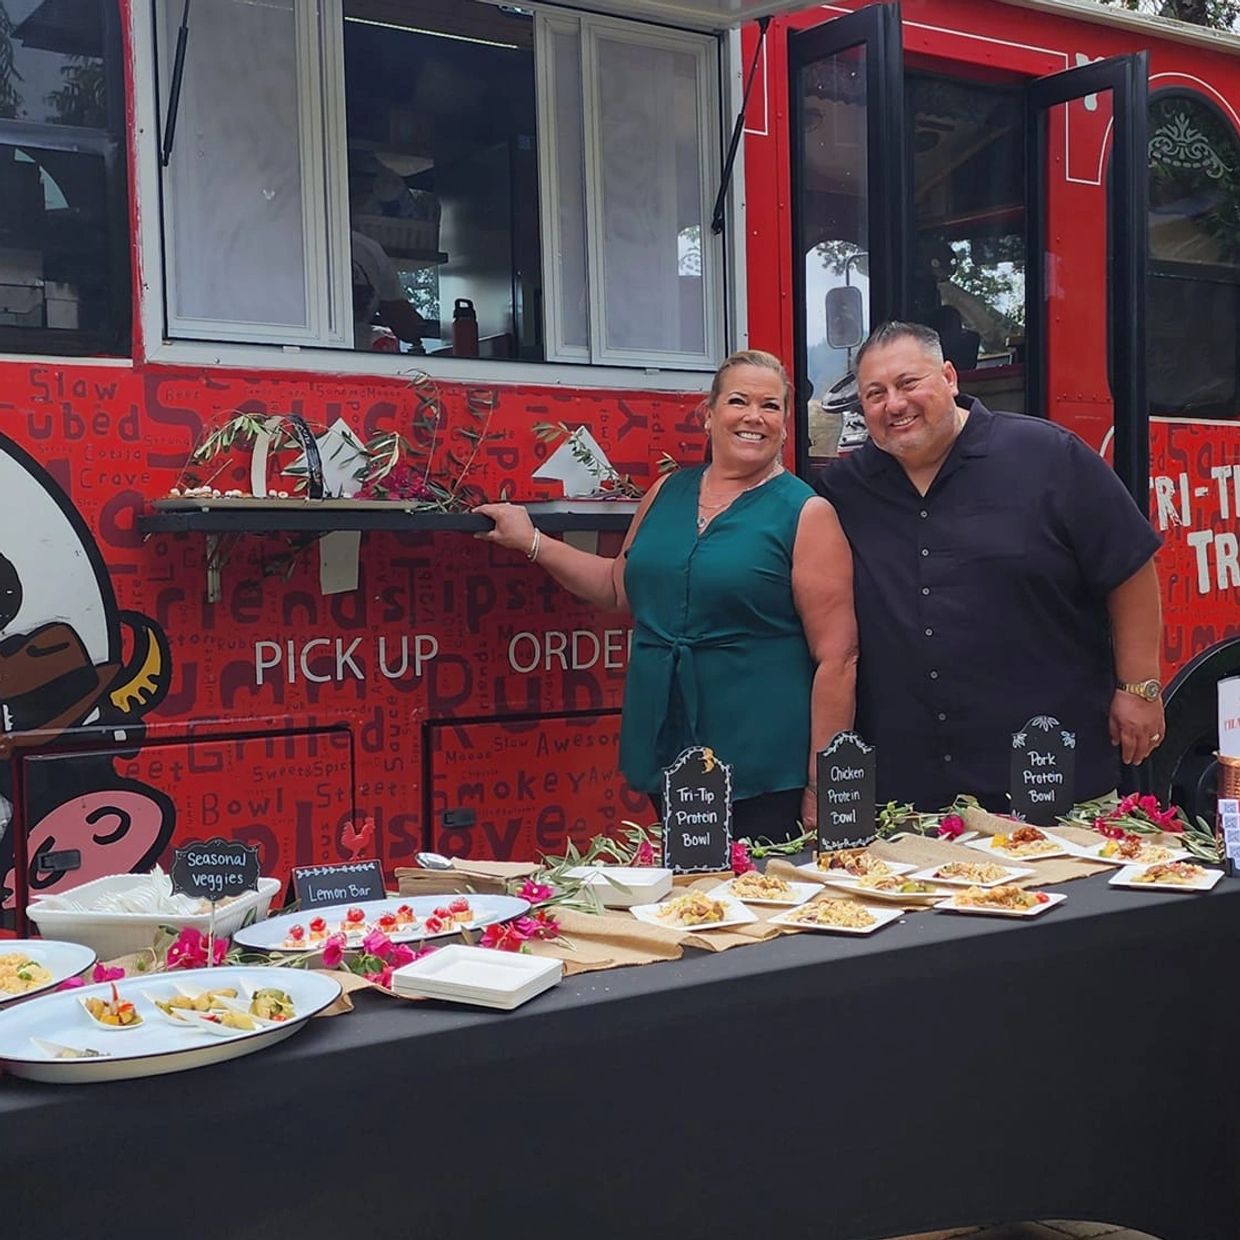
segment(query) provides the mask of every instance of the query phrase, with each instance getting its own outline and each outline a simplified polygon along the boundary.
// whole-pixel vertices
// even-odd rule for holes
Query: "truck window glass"
[[[119,140],[120,42],[114,5],[88,0],[69,6],[30,0],[8,0],[0,6],[0,241],[0,351],[49,354],[120,353],[128,352],[128,281],[123,143]]]
[[[1163,416],[1233,418],[1239,415],[1237,387],[1240,370],[1240,144],[1229,121],[1205,99],[1181,92],[1166,92],[1151,100],[1149,124],[1150,196],[1149,361],[1148,381],[1151,412]],[[1184,349],[1184,340],[1193,340],[1193,348]]]

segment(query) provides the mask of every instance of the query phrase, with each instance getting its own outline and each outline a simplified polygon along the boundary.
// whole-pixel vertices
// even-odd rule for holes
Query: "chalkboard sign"
[[[830,744],[817,755],[817,781],[818,849],[823,852],[846,848],[866,846],[876,838],[876,758],[875,749],[854,732],[846,731],[837,734]]]
[[[1031,718],[1012,738],[1010,789],[1011,808],[1013,816],[1037,825],[1053,825],[1059,817],[1070,812],[1074,804],[1074,782],[1075,734],[1063,728],[1058,720],[1048,715]]]
[[[685,750],[673,765],[664,771],[664,811],[663,834],[664,865],[678,873],[730,869],[732,801],[731,767],[717,759],[710,748],[696,747]]]
[[[293,868],[292,874],[299,905],[303,909],[372,900],[381,900],[387,896],[380,862],[376,858],[357,862]]]
[[[257,847],[217,837],[208,841],[194,841],[176,849],[170,875],[173,891],[215,902],[257,889],[260,871]]]

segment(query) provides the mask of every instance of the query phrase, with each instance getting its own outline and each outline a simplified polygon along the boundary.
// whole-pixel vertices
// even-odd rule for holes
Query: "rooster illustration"
[[[373,817],[365,817],[360,828],[356,828],[352,820],[347,820],[343,825],[340,838],[341,847],[349,853],[351,862],[359,860],[363,851],[367,849],[373,841],[375,830],[375,823]]]

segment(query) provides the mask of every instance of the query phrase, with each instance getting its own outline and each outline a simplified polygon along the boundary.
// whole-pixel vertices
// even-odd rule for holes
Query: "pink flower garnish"
[[[208,967],[207,949],[208,938],[195,928],[188,926],[182,928],[173,944],[168,948],[166,964],[169,969],[187,969]],[[214,941],[212,953],[214,964],[218,966],[225,962],[230,948],[229,939],[218,936]]]
[[[367,954],[386,959],[392,947],[391,939],[379,929],[374,929],[365,936],[362,943],[363,951]]]
[[[744,842],[738,841],[731,844],[731,867],[733,874],[737,876],[756,870],[756,866],[750,856],[748,848]]]
[[[515,925],[498,923],[485,927],[480,941],[482,946],[502,951],[515,952],[521,951],[528,937]]]
[[[62,991],[74,989],[84,986],[86,983],[84,978],[79,976],[66,979],[57,987],[57,991]]]
[[[516,930],[524,939],[553,939],[559,936],[560,930],[560,924],[556,918],[550,915],[544,910],[539,910],[535,915],[518,918],[514,924]]]
[[[323,964],[327,969],[337,969],[343,961],[346,942],[345,936],[341,934],[334,934],[325,941],[322,952]]]
[[[123,979],[126,975],[123,967],[116,966],[110,967],[98,961],[92,970],[92,978],[95,983],[109,982]]]
[[[374,972],[365,973],[364,976],[367,980],[386,989],[391,989],[392,967],[387,965],[383,970]]]
[[[532,905],[539,904],[551,898],[554,894],[554,888],[547,884],[527,879],[517,893],[518,898],[525,900]]]
[[[413,962],[417,957],[413,949],[407,944],[402,943],[392,945],[390,953],[387,958],[388,964],[393,968],[399,968]]]
[[[950,840],[956,838],[964,833],[966,829],[966,825],[962,817],[956,814],[949,814],[944,816],[937,830],[937,837]]]
[[[655,863],[655,856],[652,844],[647,840],[643,840],[639,845],[636,851],[631,864],[636,867],[653,867]]]

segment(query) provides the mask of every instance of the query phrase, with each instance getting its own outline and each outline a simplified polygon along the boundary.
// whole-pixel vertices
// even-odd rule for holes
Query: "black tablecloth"
[[[1093,879],[1067,884],[1068,902],[1029,922],[921,912],[866,939],[804,934],[717,955],[693,953],[676,963],[580,975],[511,1014],[361,995],[354,1015],[320,1020],[272,1051],[209,1069],[122,1084],[70,1087],[0,1081],[0,1228],[12,1236],[233,1237],[561,1236],[796,1237],[856,1240],[933,1227],[1043,1217],[1098,1219],[1134,1226],[1170,1240],[1233,1240],[1240,1228],[1240,1141],[1231,1051],[1240,1044],[1240,1004],[1230,972],[1240,934],[1240,881],[1225,880],[1208,896],[1129,892]]]

